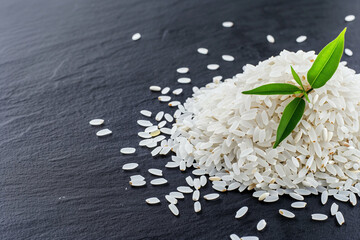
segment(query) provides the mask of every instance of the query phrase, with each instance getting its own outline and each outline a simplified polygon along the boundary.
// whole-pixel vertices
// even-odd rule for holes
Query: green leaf
[[[241,93],[246,94],[266,95],[283,95],[300,93],[303,91],[302,90],[295,86],[291,84],[281,83],[270,83],[272,84],[267,84],[248,91],[244,91]]]
[[[291,69],[292,75],[295,80],[301,87],[304,91],[305,91],[304,87],[301,81],[299,76],[298,75],[294,70],[292,66],[291,65]]]
[[[303,93],[307,101],[310,103],[310,101],[307,94],[305,89],[302,83],[300,78],[291,65],[291,69],[292,75],[296,82],[300,85],[303,90]]]
[[[332,77],[336,70],[338,66],[343,53],[344,47],[344,40],[345,42],[344,36],[346,31],[346,27],[338,36],[338,37],[331,42],[322,49],[318,55],[315,61],[310,69],[307,74],[307,79],[312,88],[319,88],[326,84],[327,81]]]
[[[305,101],[301,98],[297,97],[288,104],[285,108],[278,127],[277,132],[276,140],[272,148],[276,148],[293,130],[301,119],[304,112],[305,106]]]

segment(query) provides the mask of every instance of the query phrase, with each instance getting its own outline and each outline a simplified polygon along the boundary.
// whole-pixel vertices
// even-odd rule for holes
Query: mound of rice
[[[309,94],[310,104],[306,103],[304,115],[297,127],[277,148],[273,149],[277,128],[284,108],[295,96],[283,95],[262,96],[258,95],[245,95],[241,92],[269,83],[289,83],[297,85],[291,74],[290,67],[291,65],[302,79],[305,88],[310,88],[306,80],[306,75],[316,57],[314,51],[307,52],[299,51],[295,53],[284,50],[277,56],[261,62],[257,66],[249,65],[243,67],[244,72],[222,82],[213,82],[199,89],[195,87],[193,96],[180,106],[175,114],[177,121],[173,127],[170,141],[175,154],[173,161],[184,161],[187,167],[193,166],[210,175],[221,177],[226,186],[239,181],[244,188],[271,191],[285,189],[308,188],[349,190],[359,194],[360,185],[358,185],[360,160],[359,124],[360,100],[360,76],[341,63],[336,72],[323,88],[316,89]]]

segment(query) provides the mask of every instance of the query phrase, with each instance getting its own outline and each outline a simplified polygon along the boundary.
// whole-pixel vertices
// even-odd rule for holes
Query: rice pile
[[[282,189],[305,189],[315,192],[327,189],[338,189],[347,197],[350,192],[359,193],[360,187],[359,180],[360,153],[359,132],[360,92],[359,75],[341,63],[336,72],[323,88],[316,89],[309,94],[311,104],[307,103],[303,117],[299,124],[289,136],[276,148],[272,148],[281,116],[286,105],[292,100],[294,96],[284,95],[261,96],[257,95],[245,95],[240,92],[269,83],[289,83],[297,85],[293,79],[290,70],[291,65],[302,79],[305,88],[310,88],[306,80],[306,74],[316,57],[314,51],[307,52],[299,51],[295,53],[284,50],[277,56],[261,62],[256,67],[249,64],[243,67],[244,72],[222,82],[217,80],[199,89],[194,87],[194,93],[175,113],[176,122],[173,126],[168,143],[176,155],[171,158],[182,166],[198,168],[198,173],[207,174],[214,179],[221,180],[213,182],[215,190],[224,191],[232,184],[244,189],[265,190],[266,195],[262,198],[269,198],[273,195],[281,195]]]

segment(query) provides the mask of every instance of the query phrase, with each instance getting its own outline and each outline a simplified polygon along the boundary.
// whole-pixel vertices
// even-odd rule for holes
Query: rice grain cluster
[[[264,190],[261,200],[273,199],[285,193],[292,193],[292,189],[303,189],[300,195],[322,192],[328,189],[338,189],[336,193],[348,198],[350,192],[359,194],[360,190],[359,178],[360,156],[359,146],[360,77],[351,69],[341,63],[333,76],[324,87],[316,89],[309,94],[310,104],[307,104],[302,120],[290,135],[274,150],[272,146],[276,138],[276,131],[285,106],[294,98],[289,95],[273,95],[269,96],[257,95],[245,95],[241,92],[269,83],[289,83],[297,86],[291,75],[290,66],[294,68],[301,78],[305,88],[311,88],[306,80],[306,74],[316,57],[314,51],[307,52],[299,51],[295,53],[284,50],[278,56],[269,58],[255,66],[248,64],[243,67],[244,72],[222,82],[218,81],[208,84],[200,89],[195,87],[193,95],[182,105],[178,105],[178,109],[175,113],[176,122],[173,126],[168,144],[176,154],[172,159],[176,162],[184,162],[183,167],[195,167],[212,177],[219,177],[220,182],[212,186],[217,190],[226,190],[232,184],[238,182],[242,190],[246,189]]]

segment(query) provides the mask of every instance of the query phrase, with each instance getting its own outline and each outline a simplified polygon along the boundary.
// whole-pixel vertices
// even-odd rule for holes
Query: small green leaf
[[[338,37],[331,42],[322,49],[318,55],[315,61],[310,69],[307,74],[307,79],[312,88],[319,88],[326,84],[327,81],[332,77],[336,70],[338,66],[343,53],[344,47],[344,40],[345,42],[344,36],[346,31],[346,27],[338,36]]]
[[[295,86],[291,84],[281,83],[270,83],[272,84],[267,84],[248,91],[244,91],[241,93],[246,94],[266,95],[284,95],[300,93],[302,92],[302,90]]]
[[[301,98],[297,97],[288,104],[285,108],[278,127],[277,132],[276,140],[272,148],[276,148],[293,130],[301,119],[304,112],[305,106],[305,101]]]
[[[292,75],[296,82],[300,85],[303,90],[303,93],[307,101],[310,103],[310,101],[307,94],[305,89],[300,79],[300,78],[291,65],[291,69]]]
[[[291,65],[291,69],[292,75],[295,80],[301,87],[304,91],[305,91],[304,87],[301,81],[299,76],[298,75],[294,70],[292,66]]]

